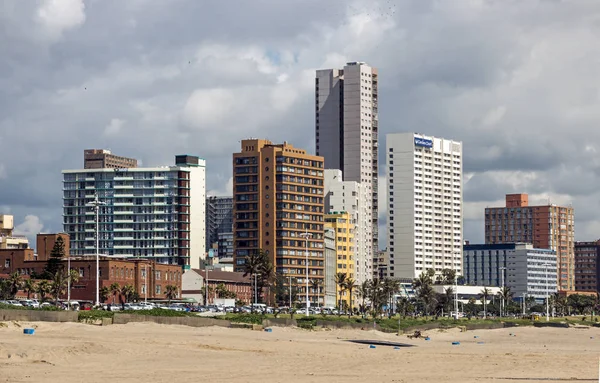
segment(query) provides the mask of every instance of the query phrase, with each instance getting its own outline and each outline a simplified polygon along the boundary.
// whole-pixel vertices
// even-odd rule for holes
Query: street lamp
[[[546,298],[546,321],[549,322],[549,296],[548,277],[548,268],[549,264],[548,263],[544,263],[543,265],[545,269],[545,274]]]
[[[458,285],[457,281],[458,279],[458,275],[455,271],[455,281],[454,279],[455,285],[455,297],[454,301],[455,311],[455,320],[458,320],[459,318],[458,303]]]
[[[144,302],[147,303],[147,266],[148,265],[144,264],[144,294],[145,294],[144,298]]]
[[[67,289],[68,289],[67,294],[67,306],[70,311],[71,290],[71,273],[70,258],[70,254],[68,254],[67,257],[68,262],[67,273],[67,280],[68,284]]]
[[[502,274],[501,277],[501,309],[500,313],[501,317],[504,316],[503,313],[505,310],[505,305],[504,286],[504,275],[506,268],[507,267],[500,267],[501,273]]]
[[[95,212],[96,224],[96,283],[96,306],[99,306],[99,299],[100,301],[99,294],[99,209],[101,205],[106,205],[106,203],[99,201],[97,193],[95,195],[94,200],[87,204],[94,207]]]
[[[307,228],[305,233],[303,233],[299,234],[299,236],[305,239],[305,246],[306,268],[306,315],[308,318],[309,314],[309,283],[308,279],[309,277],[308,256],[308,239],[313,236],[310,232],[309,234]]]

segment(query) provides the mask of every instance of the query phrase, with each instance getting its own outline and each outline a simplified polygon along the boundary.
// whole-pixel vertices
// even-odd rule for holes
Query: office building
[[[212,248],[216,243],[218,250],[218,254],[219,258],[226,258],[231,259],[233,255],[233,245],[231,240],[233,236],[233,197],[227,197],[209,196],[206,200],[206,249]]]
[[[463,220],[462,151],[462,143],[447,139],[426,136],[414,133],[400,133],[386,135],[387,182],[388,186],[388,244],[389,258],[388,273],[390,278],[414,278],[428,269],[434,269],[437,276],[444,269],[453,269],[460,275],[462,271]]]
[[[325,215],[325,227],[333,229],[336,234],[335,243],[337,259],[336,274],[346,274],[346,280],[353,280],[356,285],[355,272],[355,267],[354,230],[354,226],[351,221],[351,215],[347,212],[332,212]],[[350,300],[355,307],[355,297],[351,297],[349,291],[344,288],[342,289],[338,284],[337,289],[337,297],[345,302],[346,307],[350,307]],[[338,301],[338,306],[342,303]]]
[[[84,151],[84,169],[97,169],[108,168],[121,169],[134,168],[138,167],[136,159],[119,156],[112,154],[110,150],[100,149],[88,149]]]
[[[14,217],[11,215],[0,215],[0,249],[25,249],[29,248],[29,242],[27,237],[14,234]]]
[[[358,279],[369,278],[372,274],[372,259],[378,249],[378,151],[379,144],[378,135],[378,71],[362,62],[349,62],[341,69],[325,69],[316,71],[316,111],[315,122],[316,154],[324,157],[325,169],[338,169],[342,171],[344,181],[353,181],[361,184],[367,203],[360,213],[366,216],[359,219],[369,224],[360,228],[362,236],[366,239],[364,244],[360,244],[360,256],[370,260],[366,262],[367,271],[360,265]]]
[[[325,250],[324,253],[325,261],[324,284],[324,307],[335,307],[337,299],[337,286],[335,282],[335,277],[337,266],[336,235],[336,233],[334,229],[330,227],[324,227],[324,246]]]
[[[241,152],[233,154],[234,231],[234,265],[236,271],[244,271],[246,257],[262,250],[270,257],[278,274],[287,277],[292,277],[298,285],[298,296],[300,301],[306,303],[306,251],[308,249],[309,283],[321,283],[318,293],[313,288],[309,288],[309,301],[314,304],[323,304],[322,283],[324,278],[324,246],[323,157],[306,154],[305,150],[295,148],[290,143],[274,144],[267,140],[257,139],[247,139],[241,141]],[[308,234],[309,239],[303,238]]]
[[[92,204],[96,195],[101,204],[99,208],[99,254],[123,257],[145,257],[154,259],[161,263],[177,264],[186,267],[199,267],[200,259],[205,258],[205,161],[195,156],[182,155],[175,158],[175,165],[150,168],[63,170],[63,218],[64,230],[70,237],[71,255],[83,255],[96,254],[95,232],[96,228],[95,212]]]
[[[370,208],[370,202],[366,199],[366,195],[364,189],[360,183],[352,181],[343,181],[342,170],[334,169],[325,169],[325,210],[327,214],[336,211],[344,211],[349,213],[351,217],[351,222],[354,226],[355,269],[355,277],[357,284],[361,283],[372,278],[373,262],[373,257],[368,255],[371,253],[368,247],[371,224],[368,219],[368,211]]]
[[[575,290],[579,292],[600,292],[600,281],[598,277],[600,270],[600,262],[598,262],[598,258],[600,255],[600,240],[596,241],[590,242],[575,242],[574,247],[574,264]]]
[[[557,256],[554,250],[534,248],[533,244],[515,243],[507,243],[505,244],[470,244],[464,246],[463,260],[465,284],[472,285],[491,286],[498,287],[505,286],[510,287],[515,298],[526,296],[532,296],[537,299],[544,299],[549,294],[557,293]]]
[[[574,212],[572,207],[564,207],[551,204],[535,206],[529,206],[528,194],[507,194],[505,207],[490,207],[485,209],[485,244],[495,244],[519,242],[532,243],[534,247],[542,249],[550,249],[556,251],[559,264],[559,290],[575,290],[574,277]]]

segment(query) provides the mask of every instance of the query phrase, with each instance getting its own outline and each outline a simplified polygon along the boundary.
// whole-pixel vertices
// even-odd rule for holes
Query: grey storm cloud
[[[343,0],[255,0],[170,0],[108,0],[16,1],[0,2],[0,176],[0,210],[14,213],[23,233],[61,230],[61,170],[82,167],[82,149],[97,147],[140,159],[144,165],[171,164],[176,153],[196,154],[207,159],[207,191],[226,194],[231,189],[231,153],[238,149],[241,138],[264,137],[314,151],[314,71],[319,68],[343,66],[346,61],[364,61],[380,69],[380,136],[393,132],[412,131],[463,141],[465,180],[465,237],[474,242],[483,240],[483,207],[502,202],[505,192],[528,192],[535,199],[571,204],[576,208],[577,239],[594,239],[600,235],[600,159],[600,111],[599,62],[600,4],[595,0],[561,1]]]

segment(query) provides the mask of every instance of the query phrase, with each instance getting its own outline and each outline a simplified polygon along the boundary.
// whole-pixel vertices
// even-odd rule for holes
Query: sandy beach
[[[600,354],[600,329],[554,329],[520,328],[472,331],[461,333],[456,330],[428,331],[431,341],[419,340],[371,331],[354,331],[340,330],[311,332],[299,329],[274,327],[272,332],[266,332],[212,327],[198,328],[140,323],[104,327],[71,323],[7,323],[0,328],[0,382],[114,382],[407,382],[487,382],[598,381],[598,358]],[[351,343],[348,339],[387,340],[415,345],[398,349],[382,346],[373,349],[366,345]],[[23,335],[23,327],[37,326],[34,336]],[[460,346],[451,345],[452,341],[460,341]]]

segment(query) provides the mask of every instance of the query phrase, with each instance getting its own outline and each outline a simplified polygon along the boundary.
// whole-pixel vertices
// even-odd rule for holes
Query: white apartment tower
[[[344,181],[353,181],[361,184],[367,201],[364,211],[365,217],[359,220],[369,223],[364,227],[365,245],[359,251],[368,262],[367,275],[372,275],[372,260],[378,249],[378,103],[378,78],[377,69],[360,62],[350,62],[342,69],[332,69],[318,70],[316,74],[316,118],[315,122],[316,154],[325,158],[325,169],[338,169],[342,171]]]
[[[426,136],[413,133],[399,133],[386,135],[387,180],[388,186],[388,237],[389,259],[388,272],[391,277],[414,278],[424,271],[433,268],[438,275],[444,269],[453,269],[462,274],[463,218],[462,195],[462,142]]]
[[[368,240],[366,233],[371,231],[365,230],[371,226],[367,219],[370,206],[361,184],[353,181],[343,181],[343,175],[341,170],[335,169],[326,169],[324,173],[325,197],[325,212],[328,213],[345,211],[350,214],[354,228],[355,279],[358,284],[371,279],[372,275],[369,273],[372,268],[373,259],[366,256],[368,253],[367,246]]]

